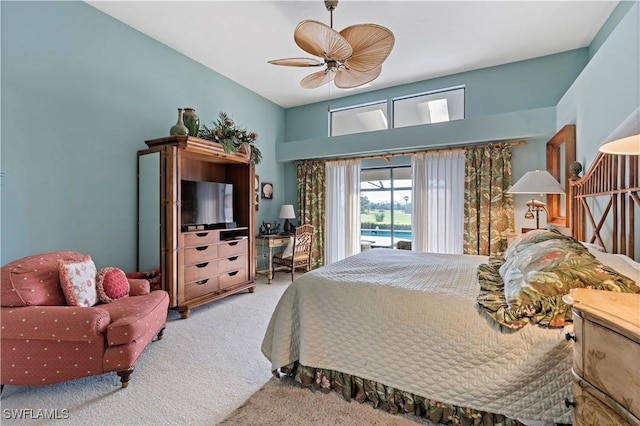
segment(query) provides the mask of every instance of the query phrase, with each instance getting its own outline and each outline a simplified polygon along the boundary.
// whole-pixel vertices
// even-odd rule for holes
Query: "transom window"
[[[406,97],[391,99],[393,122],[389,124],[389,119],[387,115],[388,100],[378,101],[366,104],[331,110],[329,114],[330,124],[330,136],[336,136],[382,130],[418,125],[429,124],[464,119],[465,103],[465,90],[463,87],[411,95]]]
[[[464,88],[435,92],[395,99],[393,103],[394,118],[393,127],[397,128],[425,124],[429,124],[464,119],[464,111],[465,105],[464,98],[465,92]]]
[[[388,129],[387,110],[387,101],[381,101],[376,103],[330,111],[331,131],[331,136],[336,136]]]

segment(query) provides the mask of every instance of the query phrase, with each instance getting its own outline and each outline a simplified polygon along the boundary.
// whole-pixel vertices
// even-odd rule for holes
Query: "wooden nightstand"
[[[640,294],[632,294],[586,289],[574,289],[562,299],[573,307],[574,327],[574,334],[567,333],[567,339],[574,339],[573,384],[574,402],[573,425],[640,425]]]

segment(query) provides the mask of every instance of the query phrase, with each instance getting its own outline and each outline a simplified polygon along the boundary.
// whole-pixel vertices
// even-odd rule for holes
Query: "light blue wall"
[[[627,12],[609,36],[602,44],[589,63],[557,104],[556,112],[558,129],[568,123],[575,123],[577,135],[577,160],[584,165],[589,165],[597,154],[597,148],[612,131],[640,104],[640,5],[637,1],[632,9],[626,8],[628,2],[623,4]]]
[[[286,110],[286,141],[276,145],[278,161],[289,161],[299,158],[340,156],[358,153],[410,150],[422,147],[461,144],[483,141],[525,138],[528,144],[514,148],[513,161],[514,180],[519,179],[526,171],[545,167],[545,142],[565,124],[577,124],[577,159],[587,166],[595,156],[598,144],[640,103],[640,62],[639,5],[637,1],[621,1],[589,47],[531,60],[484,69],[333,100],[330,108],[336,108],[462,85],[466,87],[466,120],[331,138],[327,138],[328,118],[326,102]],[[295,169],[289,164],[285,170],[286,185],[292,190],[285,195],[289,202],[295,201],[295,179]],[[524,225],[522,196],[516,196],[516,230]]]
[[[336,99],[330,102],[331,108],[339,108],[459,86],[465,86],[465,118],[471,118],[551,106],[555,106],[586,64],[588,59],[588,50],[585,48],[548,56],[424,81]],[[286,110],[285,142],[325,139],[328,134],[328,124],[327,101]],[[368,134],[353,135],[353,143],[366,152],[368,144]],[[287,150],[291,156],[307,154],[302,150]],[[402,142],[393,138],[389,143],[402,148]],[[332,145],[328,139],[324,145],[331,150]]]
[[[129,270],[135,267],[136,193],[136,151],[145,148],[144,140],[167,135],[169,127],[176,122],[176,107],[194,106],[204,123],[210,123],[221,110],[229,113],[236,122],[259,133],[264,161],[256,168],[261,180],[274,183],[274,200],[260,200],[257,222],[276,219],[281,203],[295,203],[295,170],[287,160],[332,154],[334,149],[327,137],[327,104],[321,103],[284,110],[227,79],[81,2],[1,2],[2,101],[1,152],[1,264],[29,254],[53,250],[77,250],[92,255],[99,266],[113,265]],[[460,85],[467,86],[467,123],[451,123],[436,127],[421,126],[395,134],[357,135],[340,141],[345,150],[360,153],[387,148],[384,138],[396,149],[415,145],[420,138],[431,144],[528,137],[528,144],[514,148],[514,174],[516,179],[530,169],[544,166],[544,142],[565,123],[576,122],[578,134],[578,159],[587,163],[595,156],[597,145],[638,102],[639,91],[638,2],[622,2],[590,48],[459,74],[331,101],[332,108]],[[516,210],[516,228],[521,215]]]
[[[638,0],[621,0],[612,12],[594,38],[588,48],[589,50],[589,58],[592,58],[615,29],[622,19],[626,16],[630,9],[637,5]]]
[[[556,107],[557,129],[568,123],[576,123],[576,159],[587,169],[597,154],[597,148],[628,115],[640,105],[640,3],[634,2],[633,7],[629,8],[629,2],[623,2],[614,12],[621,20],[606,40],[605,39],[585,69],[562,98]],[[600,202],[592,203],[591,207],[598,218],[603,211],[608,200],[601,199]],[[607,222],[601,230],[601,235],[606,242],[612,231],[611,223]],[[640,257],[640,227],[636,226],[635,232],[636,252]]]
[[[276,144],[277,160],[288,162],[285,171],[286,201],[295,205],[296,201],[295,168],[291,162],[295,159],[332,157],[370,153],[417,150],[432,147],[463,145],[483,142],[525,139],[527,145],[515,147],[512,161],[514,182],[531,169],[545,168],[545,143],[556,131],[555,106],[588,62],[588,48],[548,56],[449,76],[338,99],[331,101],[332,108],[354,105],[458,86],[465,86],[465,120],[364,133],[330,138],[326,137],[328,125],[327,103],[323,102],[286,110],[286,141]],[[517,229],[530,226],[523,218],[525,209],[525,197],[516,196],[515,224]]]
[[[13,2],[1,1],[2,102],[1,193],[1,264],[31,254],[56,250],[75,250],[91,255],[99,266],[117,266],[125,270],[135,269],[136,233],[136,151],[146,148],[145,140],[166,136],[177,118],[177,107],[194,107],[204,123],[210,124],[220,111],[225,111],[238,123],[260,134],[258,142],[265,159],[256,169],[262,180],[273,182],[276,189],[283,187],[283,165],[276,162],[274,145],[284,134],[284,110],[274,104],[82,2]],[[261,202],[258,219],[275,217],[284,195],[276,192],[274,200]],[[215,45],[223,45],[225,40],[216,40]]]

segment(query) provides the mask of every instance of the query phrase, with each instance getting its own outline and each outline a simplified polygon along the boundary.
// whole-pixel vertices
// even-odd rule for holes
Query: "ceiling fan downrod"
[[[326,0],[324,1],[326,9],[330,12],[330,27],[333,28],[333,12],[337,6],[338,4],[338,0]]]

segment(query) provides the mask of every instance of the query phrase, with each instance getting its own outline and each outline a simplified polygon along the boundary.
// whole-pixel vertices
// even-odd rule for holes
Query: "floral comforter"
[[[306,366],[337,371],[372,380],[420,396],[449,404],[497,413],[526,422],[536,420],[570,424],[570,412],[563,400],[571,395],[571,344],[564,339],[566,329],[544,329],[530,325],[517,331],[506,331],[478,309],[476,299],[479,289],[476,270],[488,257],[465,255],[447,255],[375,248],[305,274],[299,278],[285,291],[269,323],[261,348],[275,371],[296,362]]]

